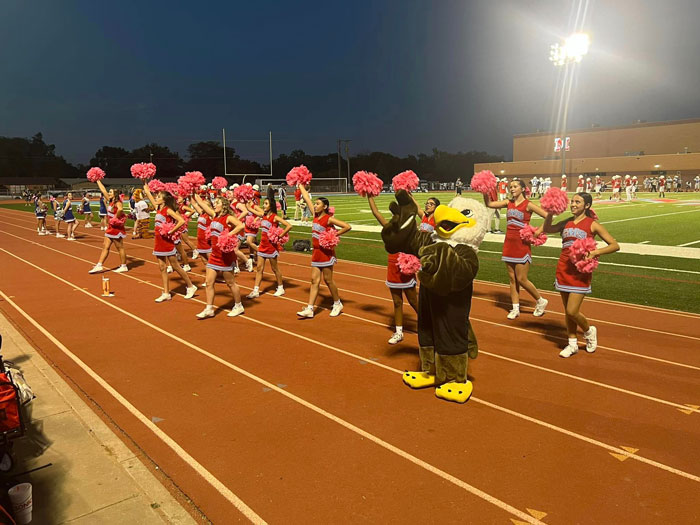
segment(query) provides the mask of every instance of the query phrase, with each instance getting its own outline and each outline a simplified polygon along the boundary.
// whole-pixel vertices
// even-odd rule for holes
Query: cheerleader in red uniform
[[[421,208],[412,193],[409,192],[409,195],[416,205],[418,210],[418,214],[421,219],[418,230],[430,233],[434,232],[435,226],[434,213],[436,209],[440,204],[439,198],[431,197],[427,199],[424,209]]]
[[[401,273],[398,264],[399,253],[388,254],[387,273],[386,284],[390,291],[394,307],[395,332],[389,340],[389,344],[396,344],[403,340],[403,297],[404,295],[413,309],[418,315],[418,299],[416,291],[416,282],[415,275],[408,275]],[[368,196],[369,205],[372,213],[381,226],[385,226],[389,223],[381,213],[380,213],[372,196]],[[427,216],[424,212],[423,217]]]
[[[195,253],[197,253],[196,246],[189,237],[188,228],[190,218],[195,211],[183,197],[178,197],[177,201],[179,214],[182,216],[185,222],[182,228],[180,238],[181,242],[177,243],[176,247],[184,263],[183,268],[186,272],[191,270],[187,254],[185,248],[185,244],[192,252],[192,258],[195,259]]]
[[[195,194],[195,200],[200,207],[213,218],[210,226],[212,251],[209,257],[206,267],[206,294],[207,304],[204,310],[196,315],[200,320],[215,316],[214,300],[215,296],[215,282],[218,274],[221,273],[234,298],[234,306],[227,316],[234,317],[244,313],[244,308],[241,302],[240,290],[235,281],[234,268],[236,257],[235,251],[225,252],[218,247],[218,238],[224,232],[230,232],[235,236],[245,227],[232,213],[229,202],[224,196],[215,197],[213,207],[199,196]]]
[[[159,227],[166,223],[174,224],[172,231],[176,231],[186,224],[185,219],[176,211],[177,203],[170,193],[163,191],[158,192],[154,197],[146,183],[143,190],[152,206],[156,209],[155,224],[155,241],[153,254],[157,257],[163,284],[163,293],[154,301],[160,303],[171,299],[168,267],[172,267],[178,275],[182,278],[186,285],[186,293],[185,298],[189,299],[193,297],[197,289],[190,279],[184,268],[180,266],[176,256],[177,251],[174,241],[167,236],[162,236]]]
[[[559,353],[561,357],[567,358],[578,352],[577,327],[581,327],[586,343],[586,352],[594,352],[597,346],[597,331],[595,326],[590,326],[585,316],[579,312],[585,295],[591,293],[592,273],[580,273],[570,259],[569,249],[576,239],[593,238],[597,235],[607,243],[606,247],[593,250],[585,257],[588,259],[619,251],[619,244],[597,220],[597,216],[591,209],[593,199],[589,193],[577,193],[572,197],[570,207],[573,216],[552,225],[552,215],[548,214],[541,229],[546,233],[562,233],[562,250],[556,270],[555,289],[560,292],[565,310],[568,335],[568,345]]]
[[[254,261],[253,257],[254,249],[249,244],[249,256],[245,255],[240,248],[240,247],[244,241],[248,244],[248,239],[246,235],[246,230],[247,226],[245,222],[247,217],[249,216],[249,212],[245,204],[234,199],[231,202],[232,213],[236,215],[237,219],[244,224],[244,230],[236,236],[239,241],[239,245],[235,251],[237,257],[237,261],[243,262],[247,271],[252,273],[254,270]],[[251,240],[254,246],[255,237],[257,234],[257,229],[255,229],[255,234]],[[238,273],[238,263],[236,263],[235,271]],[[250,214],[252,218],[254,215]]]
[[[107,227],[105,233],[105,238],[101,254],[97,263],[88,273],[96,273],[104,271],[103,264],[109,253],[111,246],[114,245],[119,254],[121,265],[114,271],[118,273],[128,272],[128,268],[126,264],[126,252],[124,247],[123,240],[126,236],[125,229],[125,223],[123,222],[112,225],[112,219],[119,220],[125,217],[123,210],[123,206],[118,194],[114,189],[107,190],[101,181],[97,180],[97,184],[104,198],[109,203],[106,207],[107,215]]]
[[[305,186],[299,185],[304,201],[309,210],[314,209],[314,217],[312,225],[312,243],[313,249],[311,262],[312,270],[310,292],[308,305],[296,314],[301,318],[314,318],[314,306],[319,290],[321,276],[328,287],[334,302],[330,315],[332,318],[337,316],[343,311],[343,306],[340,300],[338,289],[333,280],[333,266],[337,262],[334,248],[327,249],[320,246],[319,237],[325,231],[339,226],[338,235],[342,235],[351,230],[351,226],[328,213],[329,205],[329,200],[321,196],[313,202]]]
[[[261,239],[257,253],[258,255],[254,288],[247,297],[248,299],[258,298],[260,294],[259,289],[263,276],[265,265],[265,261],[269,260],[271,268],[276,278],[277,284],[277,288],[273,295],[278,297],[285,294],[283,283],[282,275],[280,271],[277,258],[279,257],[278,246],[271,243],[268,236],[269,230],[277,223],[281,224],[284,228],[283,232],[280,236],[286,235],[291,230],[292,225],[282,217],[278,217],[276,213],[276,202],[274,198],[274,191],[268,185],[268,197],[264,200],[262,209],[252,203],[247,203],[247,209],[255,215],[261,218],[260,230],[261,232]]]
[[[206,235],[207,229],[211,223],[212,219],[197,203],[195,200],[191,204],[192,206],[198,214],[197,225],[197,237],[196,250],[197,254],[203,258],[206,263],[212,250],[210,240]]]
[[[495,209],[506,208],[507,228],[502,255],[502,259],[506,264],[509,276],[512,307],[506,318],[515,320],[520,314],[519,296],[521,286],[536,300],[536,305],[533,315],[537,317],[544,315],[548,301],[542,297],[536,288],[528,278],[529,268],[532,260],[530,245],[523,242],[520,236],[520,230],[529,224],[532,212],[546,218],[547,212],[524,197],[525,185],[521,180],[515,180],[510,183],[511,199],[492,202],[488,195],[484,195],[484,200],[487,207]]]

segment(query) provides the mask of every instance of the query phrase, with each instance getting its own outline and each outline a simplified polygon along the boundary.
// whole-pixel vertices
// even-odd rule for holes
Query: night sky
[[[0,5],[0,48],[2,75],[0,82],[0,135],[29,137],[40,130],[67,160],[85,163],[103,144],[130,149],[154,141],[184,153],[189,142],[220,139],[222,126],[227,130],[227,143],[254,160],[266,161],[266,142],[248,142],[273,132],[275,153],[301,148],[310,153],[334,152],[337,138],[352,139],[351,152],[385,151],[400,155],[429,151],[434,147],[449,151],[483,150],[511,158],[513,134],[548,129],[557,106],[554,95],[560,75],[548,60],[549,46],[575,29],[572,14],[582,1],[383,1],[321,2],[151,1],[4,0]],[[628,124],[640,119],[652,121],[700,117],[700,2],[690,0],[644,1],[590,1],[583,27],[591,36],[592,48],[580,66],[569,117],[569,128]]]

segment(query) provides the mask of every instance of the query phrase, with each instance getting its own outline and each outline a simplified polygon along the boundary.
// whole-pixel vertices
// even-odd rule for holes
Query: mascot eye
[[[466,209],[461,212],[464,216],[468,218],[473,216],[473,213],[471,209]]]

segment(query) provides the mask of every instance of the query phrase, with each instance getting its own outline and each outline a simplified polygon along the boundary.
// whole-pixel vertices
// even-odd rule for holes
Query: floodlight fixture
[[[661,167],[660,164],[656,164],[655,163],[654,168],[658,168],[657,169]]]

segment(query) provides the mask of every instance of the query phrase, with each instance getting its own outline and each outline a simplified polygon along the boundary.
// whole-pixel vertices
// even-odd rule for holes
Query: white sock
[[[588,337],[593,334],[592,333],[591,328],[593,328],[589,326],[589,329],[585,332],[584,333],[584,337]]]
[[[259,288],[258,286],[254,286],[253,292],[259,292]]]
[[[512,309],[514,310],[518,310],[519,312],[519,303],[515,303],[512,305]]]
[[[397,325],[395,328],[396,328],[396,333],[398,334],[402,334],[403,329],[402,326]]]
[[[545,299],[542,297],[540,297],[537,301],[537,303],[541,304]]]
[[[313,306],[312,304],[308,304],[307,307],[308,310],[313,310]]]
[[[340,302],[342,301],[338,300],[333,302],[334,306],[336,305],[340,305],[342,303]]]
[[[235,302],[234,308],[241,307],[242,307],[242,303],[240,302],[236,303]]]
[[[569,346],[576,347],[578,346],[578,343],[577,338],[568,338],[568,342]]]

